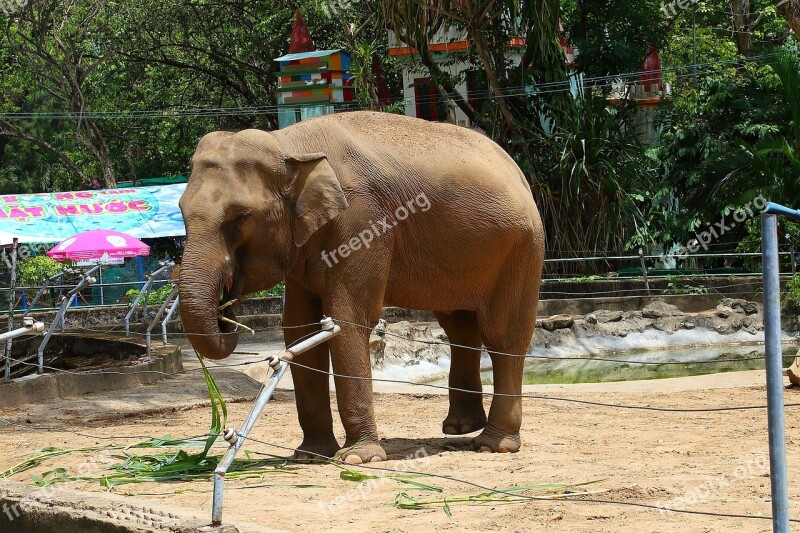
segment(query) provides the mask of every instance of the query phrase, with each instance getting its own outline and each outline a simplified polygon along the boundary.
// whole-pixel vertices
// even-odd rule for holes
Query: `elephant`
[[[255,129],[209,133],[201,139],[192,158],[190,178],[180,202],[187,232],[179,279],[180,311],[187,336],[200,355],[216,360],[230,356],[238,342],[237,327],[220,319],[218,314],[234,320],[239,299],[285,280],[284,335],[287,346],[320,330],[319,321],[326,315],[338,321],[343,331],[320,346],[296,356],[291,367],[298,419],[304,436],[294,455],[304,461],[323,455],[356,464],[385,460],[373,411],[369,337],[385,305],[432,311],[451,342],[449,409],[441,427],[445,434],[460,435],[482,431],[470,441],[475,451],[516,452],[520,447],[522,368],[533,336],[544,252],[543,224],[525,176],[509,155],[486,136],[465,127],[379,112],[356,111],[320,116],[271,133]],[[495,391],[486,417],[480,372],[482,346],[490,353]],[[334,434],[329,385],[331,363],[339,414],[346,435],[341,447]],[[220,311],[220,303],[238,301]]]

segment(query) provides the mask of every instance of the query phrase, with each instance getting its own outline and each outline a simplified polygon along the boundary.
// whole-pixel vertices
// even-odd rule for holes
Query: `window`
[[[414,92],[417,118],[433,121],[440,121],[446,119],[446,113],[443,101],[435,85],[430,82],[430,78],[416,78],[414,81]]]
[[[479,70],[471,70],[466,72],[467,98],[470,105],[476,112],[480,113],[484,103],[489,95],[488,84],[485,71]]]

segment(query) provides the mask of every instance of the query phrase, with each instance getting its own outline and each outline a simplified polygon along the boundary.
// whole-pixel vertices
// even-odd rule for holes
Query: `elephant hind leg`
[[[480,362],[482,345],[476,313],[468,311],[459,311],[452,313],[436,313],[437,319],[446,333],[451,344],[451,365],[449,377],[449,387],[461,390],[449,390],[449,412],[442,425],[442,429],[445,434],[459,435],[473,432],[483,428],[487,420],[482,400],[482,387],[480,375]]]
[[[521,446],[520,431],[522,416],[522,401],[521,397],[524,365],[534,331],[538,297],[540,266],[527,273],[520,271],[519,265],[513,265],[498,285],[498,290],[485,310],[479,313],[478,318],[482,338],[492,361],[494,388],[495,395],[492,399],[486,426],[480,435],[473,439],[473,446],[477,451],[498,452],[517,452]]]

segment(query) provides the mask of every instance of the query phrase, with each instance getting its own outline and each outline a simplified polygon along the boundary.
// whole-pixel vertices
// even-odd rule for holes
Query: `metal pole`
[[[98,274],[99,279],[100,297],[100,304],[104,306],[104,292],[103,285],[102,270],[102,266],[100,266]]]
[[[15,288],[16,284],[18,245],[18,239],[13,237],[12,248],[11,268],[10,281],[9,303],[8,322],[8,331],[13,330],[13,315],[16,299]],[[7,339],[5,351],[6,356],[5,361],[5,378],[10,380],[10,375],[11,367],[9,358],[11,354],[12,344],[12,337]]]
[[[763,272],[765,347],[768,411],[770,471],[772,502],[773,531],[779,533],[789,533],[788,485],[785,444],[783,379],[781,333],[779,263],[778,259],[777,220],[774,214],[761,215],[762,263]]]
[[[130,320],[138,305],[142,298],[149,294],[149,289],[158,274],[174,266],[174,262],[169,262],[147,276],[147,280],[131,305],[124,319],[126,335],[127,338],[130,334]],[[147,320],[146,313],[146,298],[143,308],[143,322]],[[137,259],[141,260],[141,256]]]
[[[250,413],[238,433],[233,428],[226,428],[222,436],[230,445],[215,469],[213,489],[212,512],[212,526],[218,526],[222,525],[222,512],[224,496],[224,478],[227,471],[235,459],[236,454],[243,444],[288,367],[288,362],[296,355],[323,343],[341,332],[341,328],[333,323],[332,318],[326,317],[320,321],[321,330],[311,337],[293,346],[289,347],[279,356],[272,356],[266,360],[274,371],[268,382],[264,385],[252,408]]]
[[[75,299],[79,291],[86,286],[98,281],[90,275],[99,267],[94,267],[81,277],[79,282],[64,298],[58,311],[47,331],[43,340],[38,349],[38,356],[39,374],[43,374],[44,351],[52,335],[57,323],[61,322],[63,332],[64,324],[64,317],[73,299]]]
[[[162,323],[162,332],[163,344],[168,344],[167,329],[168,324],[177,308],[179,304],[179,294],[174,300]]]
[[[146,330],[146,354],[149,358],[151,354],[151,333],[156,324],[164,313],[166,309],[178,292],[177,286],[174,286],[170,294],[165,300]]]

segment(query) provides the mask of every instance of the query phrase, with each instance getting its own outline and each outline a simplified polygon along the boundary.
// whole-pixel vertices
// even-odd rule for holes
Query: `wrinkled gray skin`
[[[191,178],[180,202],[188,234],[180,277],[181,316],[192,344],[205,358],[227,358],[239,340],[232,326],[217,320],[218,304],[286,281],[284,333],[287,344],[316,331],[323,314],[340,320],[344,332],[322,346],[298,356],[297,362],[319,371],[293,366],[298,416],[305,437],[296,454],[301,458],[335,455],[353,463],[384,460],[373,412],[371,381],[335,378],[338,408],[347,438],[341,447],[334,436],[327,374],[331,361],[336,374],[371,378],[368,339],[384,305],[433,310],[453,344],[450,386],[466,391],[450,391],[450,410],[442,425],[446,434],[463,434],[483,429],[472,443],[480,451],[515,452],[520,448],[521,399],[495,395],[487,417],[480,394],[480,347],[511,354],[526,354],[533,333],[544,247],[541,220],[524,177],[510,157],[486,137],[464,128],[382,113],[356,112],[321,117],[272,133],[249,129],[235,134],[218,132],[203,137],[192,160]],[[495,390],[508,395],[521,393],[523,358],[492,354]],[[223,312],[234,319],[234,305]]]

